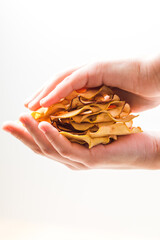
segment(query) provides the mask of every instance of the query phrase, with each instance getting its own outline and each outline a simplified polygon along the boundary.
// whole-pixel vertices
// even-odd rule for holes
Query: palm
[[[119,136],[117,141],[110,143],[112,144],[104,145],[100,145],[96,146],[90,150],[90,154],[92,155],[93,166],[99,168],[113,168],[111,169],[118,168],[139,168],[143,167],[144,162],[144,158],[146,162],[145,164],[146,168],[151,167],[149,166],[150,162],[150,157],[155,154],[154,138],[150,135],[145,133],[141,133],[139,134],[135,134],[123,136]]]

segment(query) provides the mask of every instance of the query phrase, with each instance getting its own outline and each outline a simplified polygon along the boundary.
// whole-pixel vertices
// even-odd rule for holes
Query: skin
[[[3,125],[3,129],[10,133],[21,141],[35,152],[61,163],[74,170],[97,169],[160,169],[160,134],[148,133],[140,133],[123,136],[119,136],[117,141],[107,145],[101,144],[90,149],[76,143],[72,143],[63,136],[52,126],[46,122],[37,123],[29,114],[22,114],[19,120],[23,123],[23,127],[12,122],[7,122]],[[80,67],[81,68],[72,69],[56,76],[53,80],[48,82],[43,86],[29,99],[25,102],[25,106],[31,110],[35,110],[42,106],[47,107],[65,97],[73,91],[84,87],[88,88],[100,86],[104,84],[113,88],[116,93],[120,96],[121,100],[125,100],[130,104],[132,112],[138,112],[153,108],[160,104],[160,57],[150,62],[134,61],[106,62],[101,62]]]

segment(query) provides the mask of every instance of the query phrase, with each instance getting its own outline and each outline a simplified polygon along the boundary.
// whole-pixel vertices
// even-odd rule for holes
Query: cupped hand
[[[153,108],[160,104],[160,58],[150,62],[134,61],[105,62],[86,65],[85,66],[67,71],[57,76],[52,80],[48,82],[39,90],[30,99],[26,101],[25,106],[32,110],[36,110],[42,106],[47,107],[57,102],[61,99],[65,97],[73,91],[82,88],[90,88],[105,85],[112,87],[115,92],[120,96],[121,100],[124,100],[130,104],[132,112],[138,112]]]
[[[31,116],[27,114],[23,114],[20,119],[24,126],[10,122],[4,124],[3,129],[7,131],[20,140],[32,150],[36,153],[40,154],[63,164],[70,168],[75,170],[98,169],[160,169],[160,139],[150,134],[144,133],[139,133],[123,136],[118,136],[118,140],[107,145],[103,145],[101,144],[89,149],[81,145],[76,143],[72,143],[66,138],[57,131],[50,123],[44,122],[39,123],[35,120]]]

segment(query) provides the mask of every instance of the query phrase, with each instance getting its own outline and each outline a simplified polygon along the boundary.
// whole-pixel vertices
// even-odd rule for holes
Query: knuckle
[[[42,154],[41,150],[38,148],[34,148],[33,151],[37,154],[39,155]]]
[[[42,150],[44,154],[49,155],[51,154],[51,151],[49,147],[44,147]]]
[[[68,167],[73,171],[74,171],[81,170],[73,167],[72,167]]]
[[[157,160],[158,158],[158,162],[159,164],[160,154],[160,142],[159,138],[155,138],[153,141],[153,159]]]
[[[88,71],[86,73],[86,78],[88,83],[90,80],[90,79],[94,78],[92,79],[96,79],[96,83],[99,85],[103,84],[102,83],[103,71],[103,66],[102,62],[97,62],[90,64],[88,67]]]
[[[76,168],[70,165],[71,166],[67,165],[66,166],[71,170],[73,171],[80,170]]]
[[[68,157],[69,156],[69,152],[68,149],[64,148],[61,148],[60,150],[60,154],[63,156]]]
[[[93,159],[91,159],[87,161],[86,164],[90,169],[95,169],[97,166],[97,162]]]
[[[103,63],[99,61],[98,61],[94,63],[93,62],[92,67],[98,71],[101,70],[101,69],[103,65]]]
[[[51,136],[49,142],[50,140],[51,145],[54,146],[55,144],[55,140],[53,136]]]

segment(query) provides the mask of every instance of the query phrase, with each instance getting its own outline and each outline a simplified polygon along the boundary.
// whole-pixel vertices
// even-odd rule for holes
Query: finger
[[[28,108],[29,103],[35,99],[43,90],[45,85],[42,85],[44,86],[40,86],[42,87],[40,88],[31,96],[25,100],[24,106]]]
[[[63,98],[70,94],[72,91],[83,88],[84,87],[96,87],[102,85],[103,78],[103,74],[102,67],[103,67],[101,63],[97,63],[95,64],[91,64],[93,65],[83,67],[75,71],[69,76],[67,77],[57,85],[55,89],[54,89],[44,98],[40,101],[41,106],[46,107],[47,107],[59,101]]]
[[[33,117],[28,114],[22,114],[19,119],[24,125],[33,138],[34,140],[40,148],[46,155],[52,147],[51,145],[46,138],[44,134],[41,134],[43,133],[39,131],[38,126],[38,122],[32,118]]]
[[[36,143],[44,154],[49,157],[62,163],[68,164],[73,166],[73,167],[82,169],[84,168],[83,164],[82,164],[75,162],[72,161],[60,155],[48,140],[42,131],[39,130],[38,126],[38,122],[29,115],[28,114],[24,114],[20,116],[20,121],[24,124],[28,131],[31,135]]]
[[[26,145],[27,146],[33,151],[37,154],[41,154],[41,155],[45,156],[39,147],[35,142],[33,138],[27,131],[24,127],[17,124],[13,122],[7,122],[3,124],[2,129],[10,133],[11,134]],[[69,168],[73,170],[82,170],[84,169],[83,165],[78,164],[78,166],[75,166],[65,163],[64,162],[61,158],[61,161],[59,158],[59,162],[64,164],[65,165]]]
[[[71,69],[60,74],[56,76],[52,79],[48,81],[45,85],[45,86],[42,90],[42,91],[38,92],[40,93],[35,96],[37,97],[35,97],[30,101],[28,105],[27,105],[29,109],[34,111],[35,110],[41,107],[40,104],[40,100],[49,94],[57,85],[58,84],[65,78],[76,70],[78,69],[76,68],[72,68],[74,69]]]
[[[39,129],[43,132],[49,141],[52,145],[57,151],[63,157],[71,159],[73,161],[79,162],[86,166],[87,166],[87,162],[90,158],[89,154],[89,150],[84,147],[80,145],[75,143],[71,143],[68,139],[59,133],[57,129],[50,125],[49,123],[45,122],[41,122],[39,125]]]
[[[21,126],[13,122],[7,122],[3,125],[2,129],[10,133],[15,137],[25,144],[27,146],[36,153],[38,154],[42,154],[43,156],[43,154],[38,145],[37,145],[32,137],[23,126]]]

